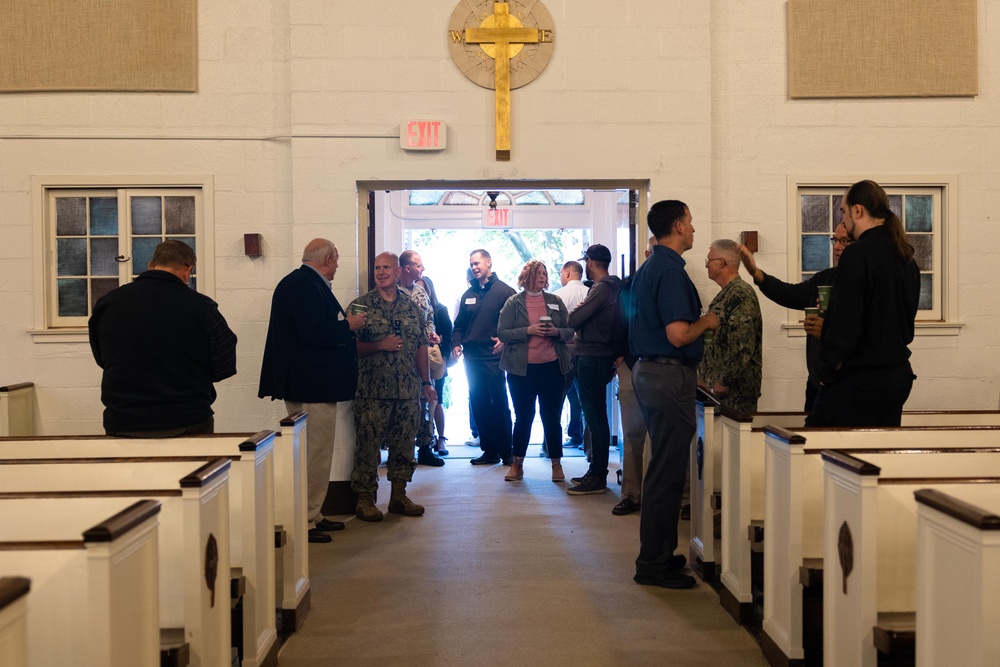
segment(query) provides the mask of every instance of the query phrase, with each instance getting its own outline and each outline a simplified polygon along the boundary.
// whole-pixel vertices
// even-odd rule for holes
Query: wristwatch
[[[422,381],[421,386],[433,386],[433,383],[430,381]]]

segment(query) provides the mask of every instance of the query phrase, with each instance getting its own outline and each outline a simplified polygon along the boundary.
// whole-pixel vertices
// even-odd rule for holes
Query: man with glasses
[[[754,257],[746,247],[740,246],[743,264],[765,297],[786,308],[795,309],[803,309],[817,306],[819,302],[818,295],[818,286],[832,286],[836,272],[836,268],[844,249],[853,242],[843,224],[839,224],[830,238],[832,246],[832,267],[816,273],[807,280],[796,284],[787,283],[765,273],[757,267]],[[810,315],[805,318],[804,327],[807,334],[806,349],[806,360],[808,376],[804,411],[811,412],[819,388],[819,379],[818,375],[819,363],[820,336],[823,326],[825,312],[821,312],[820,316]]]
[[[708,307],[719,318],[720,324],[711,342],[707,342],[703,361],[698,368],[698,382],[715,396],[724,406],[742,413],[755,412],[760,394],[762,367],[762,321],[757,296],[753,289],[739,277],[740,245],[730,239],[716,240],[710,245],[705,265],[710,278],[722,288]]]

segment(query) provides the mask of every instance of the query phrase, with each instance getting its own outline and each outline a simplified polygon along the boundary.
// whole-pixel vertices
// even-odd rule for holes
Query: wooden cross
[[[540,40],[540,30],[533,28],[525,28],[517,18],[509,14],[509,6],[507,2],[496,2],[494,14],[488,16],[478,28],[469,28],[465,30],[464,40],[468,44],[479,44],[488,55],[494,59],[495,69],[496,143],[496,160],[501,161],[510,161],[510,59],[518,53],[524,44],[537,44]],[[490,45],[493,49],[488,49],[485,45]]]

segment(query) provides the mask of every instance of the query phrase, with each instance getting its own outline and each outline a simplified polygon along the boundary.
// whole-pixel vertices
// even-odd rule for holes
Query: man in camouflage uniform
[[[412,502],[405,494],[406,485],[411,479],[415,468],[414,441],[419,424],[420,399],[434,400],[435,394],[429,375],[424,313],[397,285],[400,269],[397,255],[383,252],[374,260],[375,289],[357,298],[351,305],[359,304],[367,308],[367,324],[357,334],[359,365],[358,387],[353,406],[355,416],[356,448],[350,487],[358,494],[356,515],[364,521],[381,521],[384,515],[373,503],[378,484],[377,470],[381,457],[381,443],[388,444],[387,478],[393,485],[387,511],[408,516],[421,516],[425,507]]]
[[[709,310],[720,319],[720,327],[715,331],[713,343],[706,342],[704,359],[698,369],[698,382],[716,396],[725,407],[744,413],[755,412],[760,394],[762,370],[762,321],[756,292],[738,276],[741,257],[738,244],[731,240],[717,240],[710,246],[706,263],[708,274],[722,289],[709,305]]]
[[[438,344],[441,340],[435,329],[432,304],[428,295],[421,285],[416,282],[422,277],[424,268],[420,255],[412,250],[405,250],[399,255],[400,275],[398,282],[400,289],[412,299],[425,315],[426,324],[425,328],[428,345]],[[435,454],[433,432],[428,404],[421,399],[420,412],[420,424],[417,435],[417,462],[421,465],[439,467],[444,465],[445,461]]]

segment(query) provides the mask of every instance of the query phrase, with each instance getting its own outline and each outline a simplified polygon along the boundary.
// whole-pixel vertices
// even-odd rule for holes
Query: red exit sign
[[[426,151],[434,151],[446,149],[447,130],[445,122],[434,120],[410,120],[401,122],[400,131],[400,145],[403,150]]]

